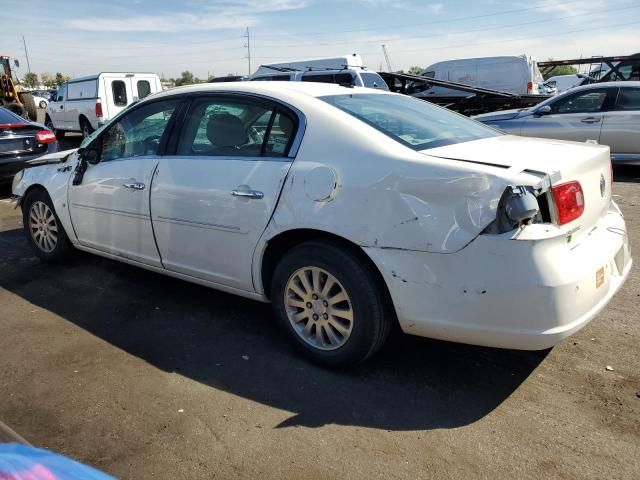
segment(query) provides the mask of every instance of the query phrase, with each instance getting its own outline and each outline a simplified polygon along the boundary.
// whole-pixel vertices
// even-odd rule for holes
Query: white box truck
[[[66,82],[58,89],[54,100],[48,104],[45,117],[45,125],[55,133],[58,139],[62,139],[66,132],[81,132],[86,137],[101,125],[132,103],[151,94],[163,91],[158,74],[148,73],[105,73],[73,79]]]
[[[430,65],[420,74],[427,77],[505,92],[523,95],[545,94],[541,85],[544,81],[543,77],[534,58],[527,55],[504,56],[473,58],[443,61]],[[469,93],[438,86],[413,94],[418,97],[430,97],[443,96],[447,97],[460,96],[468,96]]]

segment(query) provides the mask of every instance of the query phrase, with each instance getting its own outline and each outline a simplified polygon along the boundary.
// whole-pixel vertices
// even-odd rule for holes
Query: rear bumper
[[[15,157],[0,158],[0,182],[5,183],[10,183],[15,175],[16,174],[25,168],[27,161],[39,158],[44,155],[57,152],[58,148],[57,142],[49,144],[47,151],[31,155]]]
[[[613,203],[609,211],[589,234],[584,236],[579,243],[573,244],[564,236],[541,240],[512,240],[506,235],[481,235],[461,251],[451,254],[436,254],[373,248],[365,249],[380,269],[389,288],[401,327],[405,333],[464,343],[494,347],[533,350],[549,348],[584,327],[606,306],[628,277],[632,265],[624,219]]]

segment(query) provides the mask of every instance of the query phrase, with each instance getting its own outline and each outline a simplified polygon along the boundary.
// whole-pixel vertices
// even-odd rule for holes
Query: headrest
[[[221,147],[241,146],[247,143],[247,133],[240,119],[233,115],[226,113],[219,113],[210,115],[207,127],[207,136],[209,140],[214,146]]]

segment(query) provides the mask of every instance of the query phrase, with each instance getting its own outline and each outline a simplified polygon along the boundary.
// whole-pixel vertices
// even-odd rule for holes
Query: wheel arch
[[[266,242],[260,262],[260,279],[265,297],[270,298],[271,283],[274,271],[279,260],[285,253],[296,246],[309,241],[319,241],[344,248],[360,258],[364,262],[369,265],[384,289],[385,295],[393,308],[391,309],[395,314],[395,307],[386,282],[379,268],[367,253],[357,244],[341,236],[325,231],[306,228],[300,228],[283,231],[272,237]]]

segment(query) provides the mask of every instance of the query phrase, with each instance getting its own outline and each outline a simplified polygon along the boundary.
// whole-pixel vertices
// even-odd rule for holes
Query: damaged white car
[[[27,239],[40,259],[60,260],[72,247],[256,300],[272,302],[276,317],[296,346],[312,360],[332,367],[357,363],[377,351],[395,322],[408,334],[487,346],[521,349],[546,349],[583,327],[603,309],[627,278],[632,264],[623,216],[611,198],[612,177],[609,147],[509,136],[421,100],[381,91],[324,84],[278,82],[194,85],[153,95],[126,110],[74,151],[47,156],[15,178],[13,190],[22,208]]]

